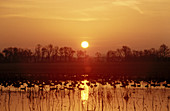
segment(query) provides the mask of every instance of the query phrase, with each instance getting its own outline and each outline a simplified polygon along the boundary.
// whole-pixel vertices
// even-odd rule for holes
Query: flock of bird
[[[100,79],[98,80],[84,80],[87,82],[72,80],[61,81],[55,80],[49,80],[45,81],[41,80],[34,80],[30,81],[26,80],[15,81],[7,80],[6,81],[2,80],[0,82],[0,89],[3,90],[3,86],[5,88],[9,87],[20,88],[18,89],[26,91],[27,88],[31,88],[37,86],[39,87],[39,90],[42,90],[46,87],[44,86],[49,86],[49,90],[75,90],[76,88],[80,90],[84,90],[84,87],[82,86],[86,85],[91,88],[94,88],[101,85],[109,85],[114,88],[123,87],[121,88],[132,87],[136,88],[139,87],[143,87],[147,88],[152,87],[159,87],[170,88],[170,86],[169,82],[165,81],[161,81],[151,80],[145,81],[145,84],[141,84],[141,81],[139,80],[110,80]]]

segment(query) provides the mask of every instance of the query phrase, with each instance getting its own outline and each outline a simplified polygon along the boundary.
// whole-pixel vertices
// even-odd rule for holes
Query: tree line
[[[158,61],[156,62],[163,61],[170,61],[170,48],[168,48],[168,46],[164,44],[163,44],[161,45],[160,45],[159,49],[151,48],[152,49],[136,50],[132,50],[130,47],[126,46],[122,46],[122,48],[120,49],[115,50],[117,51],[109,50],[107,53],[107,61]]]
[[[127,46],[123,46],[119,49],[115,50],[110,50],[104,55],[101,54],[103,53],[97,52],[95,53],[95,57],[89,57],[89,55],[87,55],[86,51],[78,50],[77,51],[73,49],[70,47],[63,47],[53,46],[52,44],[46,45],[48,46],[43,46],[39,44],[37,44],[35,48],[35,50],[25,49],[21,48],[13,47],[4,48],[0,53],[0,62],[3,63],[43,63],[62,62],[69,62],[84,61],[88,60],[98,62],[114,62],[133,61],[158,61],[156,62],[163,61],[170,61],[170,49],[167,45],[163,44],[157,49],[154,48],[142,50],[133,50],[129,47]]]

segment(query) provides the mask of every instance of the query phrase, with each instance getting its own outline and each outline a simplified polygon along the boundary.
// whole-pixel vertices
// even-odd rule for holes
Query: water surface
[[[112,81],[106,81],[102,79],[97,80],[87,80],[77,81],[73,80],[59,81],[51,81],[53,80],[45,81],[22,81],[9,82],[11,81],[6,82],[2,82],[0,86],[0,105],[1,111],[169,111],[170,99],[170,90],[169,85],[166,81],[162,82],[151,81],[147,82],[141,81],[118,81],[120,80]]]

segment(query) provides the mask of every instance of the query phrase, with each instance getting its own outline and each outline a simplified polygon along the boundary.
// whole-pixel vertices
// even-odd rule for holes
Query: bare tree
[[[170,50],[167,45],[163,44],[162,44],[159,49],[159,53],[160,57],[168,57],[170,53]]]
[[[40,44],[37,44],[36,48],[35,46],[35,62],[40,62],[41,58],[41,50],[42,46]]]
[[[96,52],[95,55],[97,57],[97,61],[100,61],[101,57],[101,53],[100,52]]]

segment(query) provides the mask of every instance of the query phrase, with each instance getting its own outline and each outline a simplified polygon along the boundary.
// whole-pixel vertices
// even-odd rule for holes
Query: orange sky
[[[26,48],[31,48],[38,44],[46,45],[50,43],[57,46],[69,46],[75,49],[81,49],[80,45],[81,41],[86,40],[90,42],[90,46],[87,50],[90,52],[96,51],[105,52],[106,50],[119,48],[123,45],[127,45],[134,49],[138,49],[149,48],[153,47],[157,48],[163,43],[167,44],[170,48],[170,0],[0,0],[0,44],[1,50],[5,47],[12,46],[16,46]]]

